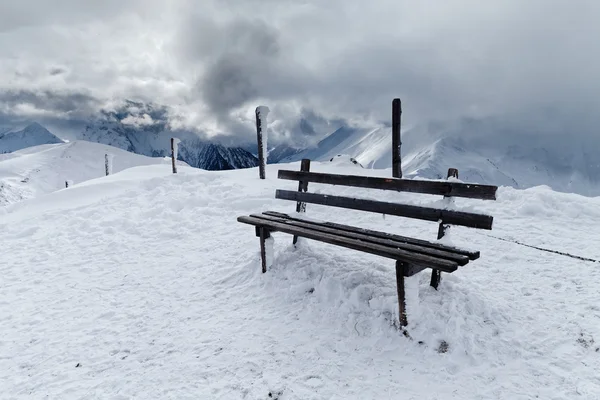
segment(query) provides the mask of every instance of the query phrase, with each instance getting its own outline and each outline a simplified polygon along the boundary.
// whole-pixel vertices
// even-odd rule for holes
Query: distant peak
[[[49,130],[37,122],[33,122],[29,124],[23,129],[23,132],[29,133],[36,132],[42,132],[47,134],[51,134]]]
[[[42,129],[47,129],[39,123],[35,121],[27,125],[25,129],[31,128]]]

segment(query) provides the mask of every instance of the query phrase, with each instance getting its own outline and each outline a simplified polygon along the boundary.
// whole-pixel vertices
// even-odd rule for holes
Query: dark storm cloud
[[[85,93],[69,91],[56,91],[44,90],[40,91],[24,90],[9,90],[7,91],[0,91],[0,102],[9,112],[19,106],[28,105],[41,112],[53,113],[57,115],[70,115],[74,117],[80,115],[89,114],[96,110],[100,104],[98,100],[89,94]]]
[[[196,88],[210,109],[219,116],[223,116],[235,109],[258,97],[269,83],[270,73],[274,71],[273,65],[279,63],[280,47],[278,41],[278,32],[261,21],[255,20],[235,20],[219,25],[207,20],[203,17],[189,19],[182,35],[185,39],[184,55],[192,62],[201,62],[206,71],[196,84]]]
[[[68,115],[78,109],[101,108],[108,102],[126,99],[149,101],[168,106],[178,123],[209,134],[230,134],[242,138],[252,137],[254,108],[261,103],[271,107],[269,118],[274,137],[293,141],[297,135],[319,136],[337,124],[352,120],[388,123],[392,97],[403,98],[403,121],[412,124],[429,120],[496,115],[521,120],[520,126],[568,126],[579,135],[593,135],[598,116],[600,84],[596,71],[600,70],[600,2],[593,0],[495,0],[491,1],[461,0],[436,1],[380,0],[281,1],[233,0],[207,1],[171,0],[78,1],[74,0],[7,0],[0,3],[0,49],[0,92],[20,93],[17,100],[4,94],[0,108],[5,110],[22,100],[44,110]],[[312,113],[320,118],[305,117]]]
[[[60,67],[52,67],[51,69],[50,67],[49,74],[52,76],[60,75],[65,73],[68,71],[64,68]]]

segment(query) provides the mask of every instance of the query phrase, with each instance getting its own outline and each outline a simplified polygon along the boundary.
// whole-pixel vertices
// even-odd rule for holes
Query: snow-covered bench
[[[302,237],[356,250],[396,260],[396,275],[399,304],[399,317],[401,326],[407,326],[404,279],[428,268],[432,269],[431,286],[437,288],[442,272],[451,273],[480,256],[480,251],[471,251],[419,239],[330,222],[310,220],[277,212],[268,211],[260,214],[239,217],[237,221],[256,226],[256,235],[260,238],[262,265],[262,272],[266,272],[268,265],[266,242],[272,232],[281,232],[294,235],[294,245],[298,237]],[[449,203],[452,196],[486,200],[496,200],[497,186],[470,184],[453,181],[430,181],[331,174],[310,172],[310,160],[303,160],[300,171],[279,170],[278,178],[299,181],[298,191],[276,190],[276,199],[297,201],[296,212],[301,213],[305,211],[307,203],[358,210],[438,222],[438,239],[444,236],[444,232],[448,225],[457,225],[474,228],[492,230],[493,216],[452,210],[312,193],[307,193],[309,182],[336,185],[437,195],[443,195]],[[449,175],[457,176],[457,171],[450,169]]]

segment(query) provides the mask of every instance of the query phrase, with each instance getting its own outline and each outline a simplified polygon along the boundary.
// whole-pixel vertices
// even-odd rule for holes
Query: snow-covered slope
[[[63,143],[64,142],[38,123],[32,123],[21,129],[19,128],[6,129],[5,131],[0,130],[0,153],[8,153],[29,147],[47,144]]]
[[[600,145],[600,141],[592,138],[572,140],[569,136],[550,132],[532,133],[519,126],[508,127],[495,120],[474,121],[461,119],[453,124],[431,124],[407,129],[402,136],[402,157],[404,174],[410,177],[419,176],[432,179],[444,178],[449,167],[459,168],[461,179],[472,182],[512,186],[516,188],[526,188],[539,185],[547,185],[558,191],[573,192],[589,196],[600,196],[600,153],[594,150]],[[328,160],[337,155],[346,155],[354,158],[366,168],[389,168],[391,164],[391,127],[380,126],[373,128],[341,128],[325,138],[314,147],[285,158],[284,162],[295,161],[305,158],[322,161]]]
[[[16,152],[0,155],[0,206],[37,196],[64,188],[67,180],[75,184],[105,175],[105,154],[113,154],[113,172],[140,165],[163,164],[165,169],[170,171],[170,159],[152,158],[131,153],[114,147],[83,141],[75,141],[70,143],[54,144],[30,147]],[[181,166],[187,164],[180,162]]]
[[[328,160],[338,155],[347,155],[353,157],[366,168],[385,168],[391,166],[391,130],[383,126],[363,128],[354,128],[343,126],[319,142],[314,148],[310,148],[301,152],[285,158],[281,161],[286,162],[299,160],[305,158],[322,161]]]
[[[308,240],[294,249],[289,235],[275,233],[275,265],[266,275],[260,272],[258,244],[253,228],[236,222],[236,216],[267,210],[291,212],[296,204],[274,199],[275,188],[295,189],[294,183],[276,180],[277,168],[299,169],[299,164],[269,166],[266,181],[259,180],[257,169],[215,172],[182,167],[176,176],[162,165],[133,168],[47,195],[0,209],[1,276],[0,305],[0,392],[13,398],[265,399],[295,400],[318,399],[595,399],[600,391],[598,376],[600,331],[597,282],[600,278],[598,265],[497,240],[468,228],[452,228],[451,241],[481,250],[482,258],[452,274],[444,274],[439,291],[431,289],[427,272],[416,276],[408,286],[419,288],[418,296],[409,298],[409,340],[390,325],[398,313],[393,261]],[[600,199],[557,193],[543,187],[524,190],[500,188],[497,202],[477,202],[459,198],[455,202],[495,216],[493,235],[600,260],[599,239]],[[350,211],[309,205],[306,216],[432,239],[437,231],[437,224]],[[340,195],[374,196],[383,201],[438,202],[436,197],[396,193],[373,193],[360,189],[314,185],[313,190]],[[390,171],[344,168],[314,162],[312,170],[389,176]],[[442,340],[449,344],[446,353],[438,353]]]

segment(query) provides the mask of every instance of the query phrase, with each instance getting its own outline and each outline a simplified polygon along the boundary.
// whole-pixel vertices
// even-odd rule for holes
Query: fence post
[[[430,281],[430,285],[437,290],[441,277],[441,271],[437,270],[432,270],[431,280]],[[438,234],[437,238],[438,240],[444,237],[446,233],[446,231],[449,227],[449,225],[445,225],[443,219],[439,224],[438,230]],[[448,168],[447,179],[452,178],[458,178],[458,170],[455,168]],[[444,196],[444,198],[450,200],[450,196]]]
[[[110,175],[112,167],[111,169],[111,167],[109,158],[109,154],[105,154],[105,174],[106,176]]]
[[[269,112],[269,108],[265,106],[258,106],[255,111],[256,117],[257,142],[258,148],[259,170],[259,175],[260,179],[265,179],[265,167],[266,163],[267,151],[267,135],[262,132],[266,130],[266,119]]]
[[[401,106],[401,101],[398,97],[392,100],[392,174],[394,178],[402,178],[401,155],[401,115],[402,111]]]
[[[176,160],[178,156],[178,144],[180,140],[176,138],[171,138],[171,149],[172,167],[172,171],[175,175],[177,172]]]

